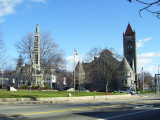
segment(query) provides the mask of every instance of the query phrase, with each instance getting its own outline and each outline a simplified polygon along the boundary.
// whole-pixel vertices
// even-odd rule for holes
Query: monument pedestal
[[[32,84],[30,85],[34,86],[38,86],[39,84],[40,87],[44,87],[43,76],[43,74],[33,74],[32,77]]]

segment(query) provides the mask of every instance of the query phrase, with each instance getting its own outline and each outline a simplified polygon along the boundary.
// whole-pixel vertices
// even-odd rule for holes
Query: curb
[[[0,98],[0,105],[18,104],[38,104],[53,103],[66,103],[81,102],[92,102],[90,101],[94,102],[99,101],[114,100],[133,99],[138,97],[140,96],[135,96],[128,94],[126,95],[114,95],[98,96],[92,96],[76,97],[58,97],[42,98]]]

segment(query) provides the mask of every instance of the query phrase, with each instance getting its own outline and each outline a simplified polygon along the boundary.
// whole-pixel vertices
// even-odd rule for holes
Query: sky
[[[155,17],[151,14],[143,10],[140,18],[139,13],[139,9],[145,6],[136,2],[130,3],[126,0],[0,0],[0,29],[3,33],[3,37],[9,58],[10,64],[15,65],[14,59],[20,55],[14,45],[18,41],[29,32],[35,32],[36,24],[40,24],[39,25],[40,32],[46,31],[50,31],[52,36],[54,40],[59,46],[59,48],[64,50],[65,54],[64,58],[66,59],[67,63],[67,70],[73,70],[73,65],[74,47],[78,52],[78,56],[76,56],[76,63],[80,58],[81,60],[85,59],[87,52],[92,48],[96,47],[105,48],[114,48],[119,54],[123,56],[123,34],[126,30],[128,23],[130,23],[132,29],[136,31],[137,49],[138,69],[139,73],[143,67],[144,72],[149,72],[153,75],[158,73],[158,67],[160,64],[160,49],[159,45],[160,35],[160,20]]]

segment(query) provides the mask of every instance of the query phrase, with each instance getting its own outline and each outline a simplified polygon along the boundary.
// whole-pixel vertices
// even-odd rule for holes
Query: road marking
[[[1,117],[7,117],[21,115],[21,116],[24,115],[29,115],[42,114],[50,113],[63,112],[72,111],[85,110],[90,109],[101,108],[112,107],[121,106],[121,103],[120,105],[116,105],[104,106],[91,107],[85,108],[69,109],[65,110],[63,110],[51,111],[41,112],[29,113],[15,114],[6,115],[0,116]]]
[[[132,115],[142,113],[150,111],[156,110],[158,109],[151,109],[153,110],[148,110],[136,112],[127,114],[116,116],[105,118],[105,119],[109,120],[107,119],[111,119],[121,117]]]
[[[22,116],[22,115],[26,116],[24,115],[30,115],[43,114],[50,113],[63,112],[72,111],[85,110],[99,108],[115,107],[116,107],[124,105],[133,105],[131,104],[135,105],[133,104],[147,103],[156,102],[160,102],[160,100],[153,100],[151,101],[146,101],[133,103],[129,103],[116,105],[101,106],[92,107],[84,108],[69,109],[65,110],[50,111],[42,112],[28,113],[16,114],[2,115],[0,117],[8,117],[20,115]]]

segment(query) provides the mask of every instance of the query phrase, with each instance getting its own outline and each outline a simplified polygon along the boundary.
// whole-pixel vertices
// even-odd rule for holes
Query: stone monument
[[[34,86],[38,86],[39,85],[40,87],[44,87],[43,76],[43,71],[41,70],[40,63],[40,42],[39,27],[37,23],[35,37],[34,41],[34,45],[33,58],[32,74],[32,84],[30,85]]]

